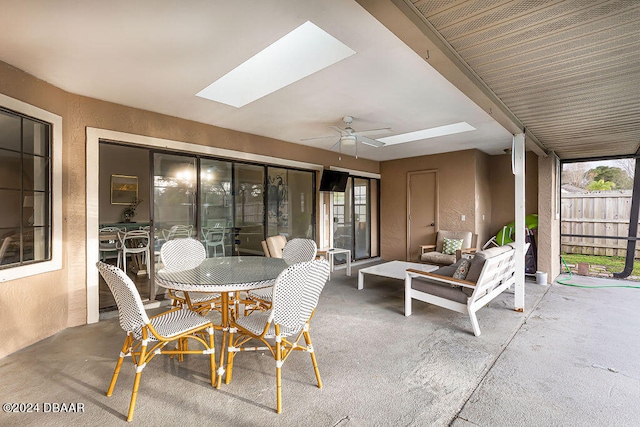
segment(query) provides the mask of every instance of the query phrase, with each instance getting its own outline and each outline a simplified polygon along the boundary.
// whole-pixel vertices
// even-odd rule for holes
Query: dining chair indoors
[[[136,255],[144,255],[144,259],[139,259],[138,264],[146,264],[147,277],[150,277],[150,269],[148,264],[151,262],[150,251],[150,235],[148,231],[142,230],[132,230],[124,233],[120,233],[118,234],[120,242],[119,247],[119,259],[118,266],[122,266],[123,271],[127,272],[127,257],[129,254]]]
[[[317,252],[317,246],[314,240],[299,238],[295,238],[288,241],[282,250],[282,258],[289,264],[293,264],[301,262],[306,262],[315,259]],[[252,290],[247,292],[247,300],[245,308],[245,313],[250,313],[255,310],[265,310],[271,307],[272,293],[273,287],[268,287]]]
[[[294,351],[304,351],[309,352],[319,389],[323,387],[309,331],[310,321],[313,316],[322,290],[329,276],[329,266],[327,260],[314,260],[291,265],[277,277],[273,289],[272,309],[264,312],[255,312],[249,315],[231,320],[226,379],[227,384],[231,379],[235,353],[245,351],[268,350],[274,358],[276,366],[276,413],[282,413],[281,390],[282,386],[281,369],[283,364]],[[265,347],[244,347],[250,340],[260,340]],[[304,337],[304,344],[299,343]]]
[[[163,229],[162,232],[164,239],[167,241],[180,238],[187,238],[192,237],[193,225],[173,225],[169,230]]]
[[[213,257],[218,257],[218,251],[221,250],[222,256],[225,256],[225,236],[226,232],[224,227],[208,227],[202,229],[203,237],[207,252],[207,257],[211,254],[210,250],[213,249]]]
[[[99,229],[99,249],[102,261],[106,261],[109,252],[114,252],[116,256],[119,260],[119,253],[118,255],[120,241],[119,240],[118,233],[122,231],[119,227],[104,227]]]
[[[206,250],[202,243],[195,239],[191,238],[181,238],[165,242],[160,249],[160,257],[163,265],[163,269],[171,271],[178,271],[191,269],[197,267],[206,257]],[[204,314],[211,310],[220,308],[220,294],[216,293],[207,293],[174,291],[168,290],[169,296],[173,301],[173,305],[180,306],[186,306],[199,313]]]
[[[112,395],[124,358],[130,356],[136,369],[135,379],[126,421],[131,421],[133,417],[143,369],[157,354],[181,355],[190,354],[203,354],[209,356],[211,386],[215,385],[214,327],[210,320],[201,315],[190,310],[177,307],[152,317],[148,317],[139,294],[132,280],[120,268],[98,261],[97,267],[112,293],[118,307],[120,325],[127,334],[106,395]],[[186,342],[197,341],[203,348],[190,350]],[[167,344],[177,342],[176,348],[167,348]]]

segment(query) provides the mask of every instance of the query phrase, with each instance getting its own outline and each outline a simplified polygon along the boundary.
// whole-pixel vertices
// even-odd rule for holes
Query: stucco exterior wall
[[[407,232],[407,172],[438,169],[439,176],[439,212],[436,222],[439,229],[454,230],[466,230],[475,229],[476,217],[476,149],[463,151],[380,162],[381,184],[381,195],[380,218],[381,258],[388,260],[406,260]],[[461,220],[461,215],[465,215],[465,221]]]
[[[0,358],[68,327],[86,323],[87,314],[86,299],[86,149],[86,127],[92,127],[234,150],[329,166],[335,166],[376,173],[380,172],[378,162],[355,158],[343,155],[340,162],[336,153],[234,131],[102,101],[68,93],[0,61],[0,93],[43,109],[63,117],[63,155],[62,194],[55,194],[55,203],[62,203],[63,215],[63,265],[61,270],[53,272],[0,283],[0,322],[3,339],[0,345]]]
[[[538,207],[539,223],[537,239],[538,247],[538,271],[547,272],[547,278],[549,283],[553,282],[560,273],[561,269],[560,252],[560,218],[556,215],[556,211],[558,200],[557,187],[557,180],[556,165],[557,159],[553,155],[538,158]]]
[[[498,156],[490,156],[489,163],[489,175],[491,191],[491,204],[493,208],[489,228],[489,233],[485,241],[492,237],[506,224],[515,220],[515,183],[511,168],[511,159],[510,155],[500,155]],[[528,150],[525,154],[525,208],[526,214],[531,214],[538,213],[538,155]]]
[[[490,156],[480,151],[476,151],[476,204],[475,231],[477,235],[476,247],[481,248],[484,243],[491,237],[490,230],[491,221],[493,209],[491,200],[492,192],[490,177]]]

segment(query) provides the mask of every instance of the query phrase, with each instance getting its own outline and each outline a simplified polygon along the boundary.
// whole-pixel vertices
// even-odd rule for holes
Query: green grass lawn
[[[615,256],[610,257],[604,256],[587,255],[579,254],[562,254],[562,257],[565,261],[568,264],[587,263],[591,265],[597,265],[604,266],[608,272],[614,273],[616,272],[620,272],[624,269],[625,261],[625,257]],[[634,263],[634,268],[632,274],[634,276],[640,276],[640,261],[636,260]],[[563,264],[562,269],[562,273],[566,272],[566,269]]]

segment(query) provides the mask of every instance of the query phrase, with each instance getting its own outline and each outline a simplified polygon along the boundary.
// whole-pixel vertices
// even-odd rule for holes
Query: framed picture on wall
[[[111,204],[122,205],[128,205],[138,198],[138,176],[111,175]]]

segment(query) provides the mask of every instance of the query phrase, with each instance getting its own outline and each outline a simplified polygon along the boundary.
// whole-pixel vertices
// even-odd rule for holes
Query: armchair
[[[453,264],[462,257],[462,253],[471,252],[475,252],[473,245],[476,237],[471,231],[458,231],[438,230],[436,237],[436,245],[420,245],[421,252],[420,256],[420,260],[426,263],[440,265],[449,265]],[[445,245],[445,239],[458,241],[462,240],[462,244],[458,247],[452,250],[446,250]]]

